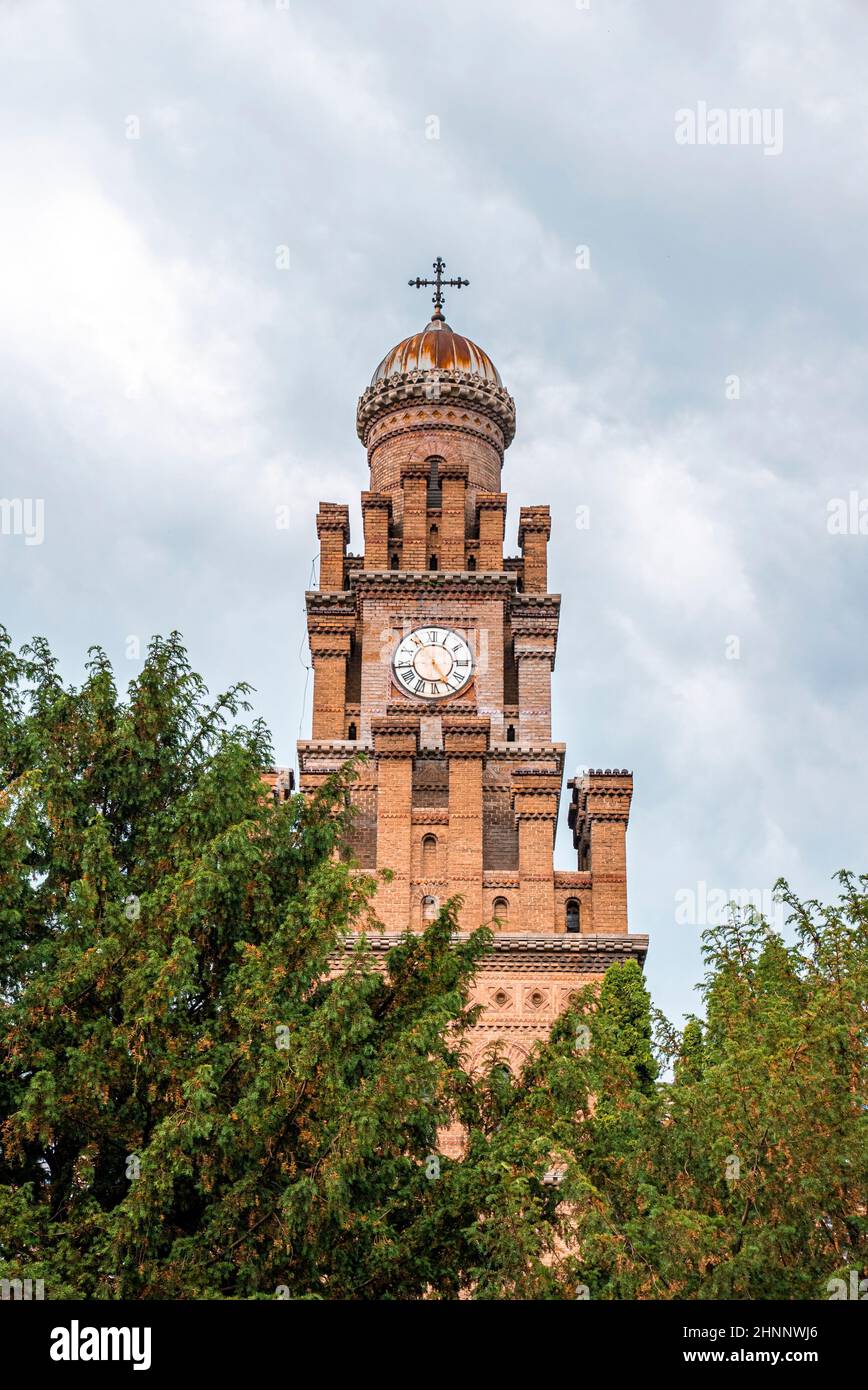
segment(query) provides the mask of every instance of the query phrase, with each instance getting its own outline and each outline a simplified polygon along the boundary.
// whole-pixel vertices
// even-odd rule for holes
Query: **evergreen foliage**
[[[620,965],[582,992],[516,1077],[494,1052],[480,1075],[465,1067],[473,979],[493,940],[486,927],[457,942],[453,903],[422,933],[406,933],[381,966],[369,946],[378,880],[351,867],[343,855],[352,764],[315,796],[275,803],[260,780],[273,752],[239,685],[211,702],[177,635],[152,641],[142,672],[121,698],[105,654],[94,649],[81,689],[66,688],[43,641],[15,653],[0,629],[0,1277],[43,1279],[48,1298],[544,1298],[825,1298],[828,1280],[866,1267],[866,1002],[868,991],[868,878],[843,874],[837,904],[801,903],[780,884],[791,914],[788,941],[744,913],[705,935],[704,1013],[679,1033],[654,1016],[639,967]],[[442,1153],[443,1132],[460,1124],[465,1140],[460,1159]]]

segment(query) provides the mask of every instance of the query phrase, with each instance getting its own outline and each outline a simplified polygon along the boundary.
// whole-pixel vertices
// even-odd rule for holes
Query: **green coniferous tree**
[[[354,869],[345,854],[350,766],[315,798],[273,802],[260,779],[273,754],[263,725],[247,724],[244,685],[210,702],[176,635],[152,643],[140,675],[120,697],[106,656],[95,650],[82,688],[65,688],[44,642],[16,654],[0,633],[0,1277],[44,1279],[48,1298],[680,1298],[823,1298],[832,1279],[865,1272],[868,1175],[865,1002],[868,997],[868,878],[843,875],[837,904],[802,903],[780,884],[790,915],[786,940],[749,912],[705,933],[704,1019],[691,1018],[680,1036],[662,1022],[655,1046],[648,990],[636,965],[613,966],[599,986],[586,987],[515,1076],[497,1056],[477,1075],[464,1064],[472,980],[492,940],[485,929],[458,943],[453,903],[423,933],[407,934],[381,963],[365,945],[364,930],[375,921],[377,878]],[[463,1154],[446,1158],[443,1133],[461,1125]]]

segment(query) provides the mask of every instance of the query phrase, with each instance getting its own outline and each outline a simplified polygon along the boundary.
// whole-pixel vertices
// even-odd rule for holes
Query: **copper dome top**
[[[371,387],[395,375],[417,371],[455,371],[474,375],[502,387],[500,375],[487,353],[469,339],[454,332],[445,320],[436,313],[423,330],[402,341],[385,356],[374,373],[371,382]]]

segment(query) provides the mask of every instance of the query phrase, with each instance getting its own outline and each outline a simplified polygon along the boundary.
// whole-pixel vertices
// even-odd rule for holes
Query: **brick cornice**
[[[391,513],[392,507],[392,500],[389,494],[380,492],[364,491],[361,494],[361,505],[363,513],[369,510],[384,510]]]
[[[592,770],[569,782],[572,797],[568,812],[568,823],[573,832],[574,845],[578,848],[583,836],[594,822],[603,822],[628,824],[633,790],[633,775],[625,770],[611,769],[601,770]]]
[[[518,767],[511,770],[510,798],[516,820],[556,820],[558,814],[562,774]],[[547,869],[546,878],[552,872]]]
[[[375,757],[379,760],[393,758],[414,758],[418,750],[420,729],[420,718],[409,715],[390,715],[374,718],[371,723],[371,730]]]
[[[528,658],[535,659],[545,659],[553,668],[555,657],[555,634],[548,634],[516,635],[513,644],[514,655],[517,662]]]
[[[545,972],[602,974],[615,962],[635,959],[640,965],[644,964],[648,949],[648,935],[634,934],[555,933],[544,935],[501,931],[495,934],[494,948],[480,966],[479,975],[490,972],[540,970]],[[400,942],[401,934],[396,931],[366,936],[367,944],[375,955],[383,955]],[[353,951],[358,940],[358,934],[354,933],[344,938],[335,956],[336,961]],[[459,932],[452,938],[459,944],[469,940],[469,933]]]
[[[365,751],[360,748],[358,743],[350,740],[322,739],[311,739],[297,741],[297,747],[300,752],[322,755],[336,754],[341,756],[345,759],[355,751]]]
[[[472,373],[447,370],[428,371],[418,370],[400,374],[373,383],[359,399],[357,409],[357,435],[367,447],[372,427],[383,417],[412,405],[428,406],[435,428],[456,428],[471,432],[465,421],[449,421],[445,413],[451,408],[471,408],[486,416],[496,424],[502,436],[502,448],[508,447],[515,435],[515,403],[505,388]],[[424,427],[430,429],[433,423],[429,420]]]
[[[347,539],[350,533],[349,520],[349,507],[345,504],[321,503],[319,509],[316,521],[317,527],[317,534],[321,535],[324,531],[335,530],[341,531]]]
[[[448,759],[461,758],[482,758],[487,751],[490,743],[490,718],[465,714],[458,715],[444,713],[442,720],[443,742],[445,754]]]
[[[590,888],[592,884],[592,875],[590,871],[569,871],[555,870],[554,875],[555,888],[572,889]]]
[[[319,612],[314,611],[308,611],[308,631],[310,636],[334,636],[351,638],[354,633],[355,629],[355,613],[351,610],[345,613]]]
[[[311,656],[314,667],[322,660],[338,658],[346,660],[349,656],[351,648],[351,636],[334,633],[312,633],[309,637],[309,643]]]
[[[306,607],[309,617],[319,614],[335,616],[343,616],[355,619],[355,596],[350,590],[326,591],[313,590],[305,592]]]
[[[397,600],[419,595],[431,600],[445,596],[475,599],[482,597],[495,597],[507,600],[515,593],[515,577],[500,571],[377,571],[363,570],[353,572],[348,576],[351,589],[361,595],[391,595]]]
[[[425,459],[411,458],[402,461],[399,466],[399,473],[402,481],[409,478],[428,481],[431,471],[431,465]]]
[[[513,810],[516,821],[541,821],[556,822],[558,813],[558,799],[555,795],[545,796],[538,793],[529,794],[521,793],[513,796]],[[538,875],[525,875],[529,878],[537,878],[541,881],[547,881],[549,876],[546,872]]]
[[[513,607],[511,613],[511,624],[514,635],[518,637],[556,634],[558,630],[560,606],[558,601],[531,609],[524,606],[520,608]]]
[[[535,772],[545,773],[553,771],[547,760],[556,760],[559,779],[565,758],[566,745],[561,742],[547,742],[539,744],[504,742],[493,744],[492,753],[498,760],[518,764],[539,764],[542,760],[543,766],[530,769]]]
[[[441,461],[438,465],[438,480],[467,480],[469,476],[469,464],[465,461],[455,459]]]
[[[518,541],[520,547],[524,545],[524,532],[542,532],[548,540],[551,533],[551,517],[549,505],[542,506],[524,506],[520,510]]]
[[[478,510],[487,509],[501,511],[506,509],[508,497],[506,493],[501,493],[479,492],[476,496],[476,506]]]
[[[352,757],[359,752],[371,752],[354,741],[329,739],[298,741],[297,750],[299,769],[303,778],[319,777],[324,778],[338,771]],[[367,773],[360,768],[360,776],[356,785],[365,785]]]

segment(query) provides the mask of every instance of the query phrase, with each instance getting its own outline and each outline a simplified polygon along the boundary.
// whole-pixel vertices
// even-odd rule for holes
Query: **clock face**
[[[465,639],[453,630],[438,626],[430,626],[417,629],[405,636],[398,645],[393,656],[393,669],[397,682],[406,692],[422,698],[433,699],[443,698],[459,692],[470,682],[474,670],[471,650]]]

